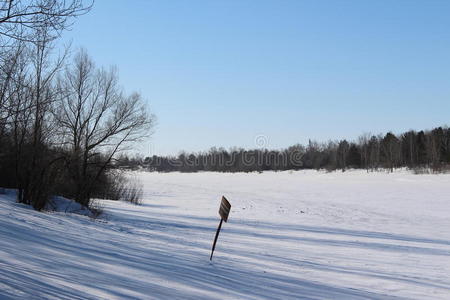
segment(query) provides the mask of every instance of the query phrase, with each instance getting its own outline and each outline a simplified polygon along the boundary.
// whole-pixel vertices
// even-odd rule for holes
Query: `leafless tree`
[[[362,166],[366,168],[367,172],[369,171],[369,162],[370,156],[369,158],[370,153],[369,148],[369,142],[371,135],[370,133],[365,133],[358,137],[358,142],[360,149],[361,156],[361,160]]]
[[[339,168],[343,169],[341,170],[344,171],[345,171],[347,167],[347,157],[350,146],[348,142],[345,140],[343,140],[339,142],[337,150],[337,161]]]
[[[0,56],[0,148],[1,146],[1,141],[7,128],[7,124],[13,112],[12,109],[12,105],[15,101],[14,97],[16,96],[17,88],[20,88],[21,83],[24,81],[19,79],[23,74],[25,58],[24,51],[25,53],[25,48],[23,44],[19,44],[14,50],[3,54],[5,55]]]
[[[442,128],[438,128],[429,132],[427,132],[426,145],[426,150],[429,162],[430,162],[430,167],[434,169],[434,170],[438,170],[440,166],[441,158],[441,150],[443,137]]]
[[[71,26],[74,18],[80,15],[87,13],[93,5],[93,1],[85,4],[83,0],[0,0],[0,48],[9,45],[11,41],[16,41],[37,42],[41,36],[34,34],[37,31],[47,30],[52,38],[56,37],[65,29]]]
[[[394,168],[398,166],[401,160],[401,147],[399,139],[392,133],[390,132],[389,131],[381,141],[381,147],[383,156],[386,163],[386,167],[392,172],[393,172]]]
[[[52,41],[46,38],[48,31],[44,30],[41,33],[40,42],[29,44],[24,52],[21,67],[17,70],[15,96],[11,104],[12,116],[11,121],[15,151],[15,165],[18,187],[18,201],[32,205],[39,210],[44,207],[48,199],[52,184],[49,182],[52,178],[51,174],[54,161],[53,156],[49,153],[52,129],[51,112],[56,99],[56,88],[54,80],[61,67],[67,52],[55,60],[50,58],[52,49]]]
[[[88,206],[93,189],[103,174],[112,164],[114,156],[131,144],[139,141],[150,134],[154,119],[147,111],[145,104],[139,94],[135,93],[128,96],[123,93],[118,85],[118,78],[115,70],[97,69],[85,51],[81,50],[76,56],[72,67],[68,68],[64,76],[59,82],[60,98],[59,105],[54,115],[58,129],[58,136],[67,154],[67,160],[68,168],[75,186],[74,197],[79,203]]]

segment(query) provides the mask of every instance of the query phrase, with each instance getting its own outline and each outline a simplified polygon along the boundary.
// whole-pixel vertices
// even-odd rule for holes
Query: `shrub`
[[[97,198],[101,198],[111,200],[117,200],[129,202],[137,205],[142,204],[142,200],[143,192],[142,184],[136,176],[128,175],[124,171],[118,170],[110,170],[106,175],[95,196]]]

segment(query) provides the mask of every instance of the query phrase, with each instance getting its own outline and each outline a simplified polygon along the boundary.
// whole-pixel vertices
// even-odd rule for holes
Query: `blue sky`
[[[333,0],[325,1],[249,0],[205,1],[97,0],[92,11],[78,19],[70,32],[64,33],[64,41],[72,40],[72,48],[84,47],[99,66],[118,66],[121,82],[126,91],[140,91],[149,103],[151,110],[159,120],[151,139],[139,146],[138,151],[146,155],[159,154],[176,154],[182,150],[193,151],[206,150],[213,146],[255,148],[255,137],[262,135],[266,137],[267,147],[276,149],[299,143],[307,143],[309,138],[321,141],[345,138],[354,139],[363,132],[384,133],[388,131],[399,132],[410,129],[425,129],[450,124],[450,1],[426,0],[367,1]]]

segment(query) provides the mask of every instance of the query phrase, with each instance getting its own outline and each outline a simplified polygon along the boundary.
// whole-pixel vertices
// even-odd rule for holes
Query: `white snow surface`
[[[99,202],[104,210],[104,217],[95,220],[81,214],[60,212],[37,212],[24,205],[15,203],[13,191],[0,195],[0,299],[450,299],[450,175],[416,175],[403,171],[391,173],[367,173],[363,171],[333,172],[299,171],[230,174],[216,173],[136,173],[144,186],[144,203],[141,207],[122,202],[103,200]],[[212,262],[209,258],[213,239],[219,222],[218,210],[222,194],[227,197],[232,206],[228,222],[223,224]]]

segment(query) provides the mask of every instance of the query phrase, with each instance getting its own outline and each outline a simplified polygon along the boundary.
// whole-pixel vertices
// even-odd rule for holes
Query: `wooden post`
[[[214,250],[215,250],[216,243],[219,235],[223,220],[222,217],[219,224],[219,225],[216,232],[215,238],[213,243],[212,250],[210,258],[210,262],[212,259]]]

